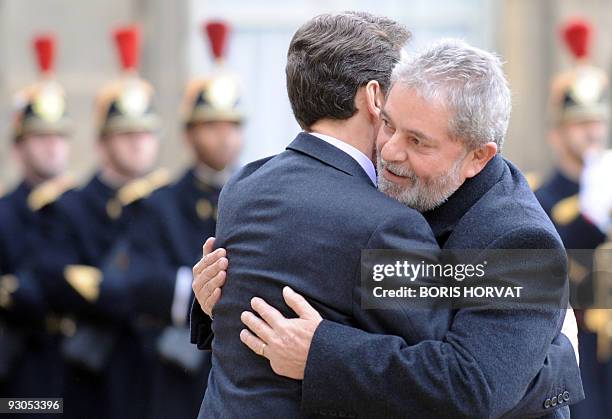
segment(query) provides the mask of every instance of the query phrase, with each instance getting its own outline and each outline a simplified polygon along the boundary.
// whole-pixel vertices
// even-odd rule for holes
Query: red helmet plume
[[[223,58],[226,50],[227,40],[230,29],[229,25],[223,21],[209,21],[204,24],[203,27],[205,34],[208,36],[213,54],[216,60],[219,60]]]
[[[138,68],[138,63],[140,43],[140,32],[138,26],[134,25],[132,26],[122,27],[114,31],[114,37],[118,51],[122,67],[124,71],[135,70]]]
[[[562,28],[562,37],[568,49],[576,59],[581,59],[585,58],[589,55],[593,30],[592,25],[586,20],[579,18],[575,18],[568,21]]]
[[[34,37],[33,44],[35,51],[40,72],[46,74],[53,72],[54,66],[55,38],[50,34]]]

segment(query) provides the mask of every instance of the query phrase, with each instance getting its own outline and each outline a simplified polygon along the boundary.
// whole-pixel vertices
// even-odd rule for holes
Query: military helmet
[[[70,122],[66,114],[66,100],[64,90],[54,77],[54,56],[56,43],[52,34],[34,37],[33,44],[40,73],[40,81],[17,92],[14,99],[15,107],[13,122],[13,137],[16,142],[25,135],[32,134],[53,134],[66,135],[70,127]]]
[[[550,99],[551,115],[554,123],[606,120],[610,114],[608,84],[608,77],[604,71],[590,63],[589,56],[593,33],[593,29],[590,23],[582,19],[574,18],[565,23],[561,29],[561,36],[574,61],[574,65],[572,69],[565,71],[555,77],[552,82]]]
[[[183,121],[186,126],[201,122],[226,121],[240,123],[244,120],[244,116],[240,108],[240,95],[238,78],[225,69],[224,58],[230,28],[227,23],[220,21],[211,21],[203,24],[203,33],[208,37],[215,62],[214,70],[209,76],[196,78],[189,81],[184,94],[182,109]]]
[[[96,114],[96,127],[99,135],[105,135],[128,132],[141,131],[154,131],[159,128],[160,122],[158,117],[154,111],[152,105],[154,90],[152,86],[138,75],[138,60],[140,43],[139,28],[135,26],[129,26],[114,30],[114,37],[123,73],[119,79],[110,82],[101,88],[97,95],[95,108]]]

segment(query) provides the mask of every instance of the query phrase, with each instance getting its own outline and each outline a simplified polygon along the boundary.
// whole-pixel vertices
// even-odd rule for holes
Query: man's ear
[[[465,170],[465,174],[466,178],[471,178],[477,175],[497,153],[498,149],[497,144],[493,142],[489,142],[470,152],[471,157],[469,157],[468,163]]]
[[[367,108],[369,113],[376,118],[380,118],[380,114],[383,106],[384,100],[384,95],[378,81],[372,80],[367,83],[365,87],[366,99]]]

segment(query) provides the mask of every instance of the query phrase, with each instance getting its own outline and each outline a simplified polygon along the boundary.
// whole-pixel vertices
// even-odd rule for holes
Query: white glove
[[[171,317],[174,325],[181,327],[186,325],[188,310],[192,292],[191,285],[193,278],[191,268],[183,266],[178,269],[175,282],[175,287],[172,305],[171,308]]]
[[[612,198],[612,150],[607,150],[600,153],[591,153],[585,156],[585,166],[581,175],[579,199],[581,213],[592,222],[606,235],[609,231],[611,224]]]
[[[578,333],[578,329],[576,319],[572,308],[567,308],[566,313],[562,327],[561,333],[565,335],[569,339],[574,350],[577,362],[579,365],[579,354]]]

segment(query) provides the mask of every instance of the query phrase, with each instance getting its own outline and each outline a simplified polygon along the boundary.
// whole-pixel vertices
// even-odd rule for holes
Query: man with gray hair
[[[505,138],[511,111],[511,95],[499,59],[492,54],[472,47],[462,41],[447,39],[432,45],[414,57],[407,57],[396,66],[392,75],[393,97],[382,112],[383,127],[378,136],[378,189],[422,213],[432,210],[446,201],[463,183],[466,179],[474,176],[492,157],[500,152]],[[427,122],[429,127],[438,121],[439,133],[434,139],[449,137],[449,144],[440,151],[444,153],[434,153],[432,148],[438,141],[429,138],[422,132],[413,132],[399,144],[406,154],[414,150],[409,164],[402,165],[386,160],[381,154],[386,138],[394,132],[388,108],[399,102],[406,106],[405,98],[436,106],[437,113],[432,115],[422,111],[414,113],[402,107],[398,119],[402,122],[410,122],[411,118],[418,117],[420,123]],[[475,167],[470,165],[475,160],[480,163]]]
[[[454,312],[442,339],[412,340],[406,335],[383,335],[379,330],[359,330],[359,322],[328,317],[330,308],[311,296],[311,289],[302,285],[302,291],[313,304],[288,287],[282,290],[285,302],[299,317],[289,319],[285,308],[278,310],[258,297],[250,302],[255,313],[242,313],[241,320],[250,329],[241,331],[240,338],[252,351],[268,359],[275,374],[303,381],[300,390],[301,408],[304,413],[337,416],[341,414],[364,417],[506,417],[568,416],[567,404],[582,400],[583,396],[575,355],[567,338],[561,332],[565,310],[492,310],[465,307]],[[497,57],[459,41],[443,41],[396,65],[383,109],[379,112],[382,122],[377,138],[378,182],[381,191],[422,213],[432,229],[437,243],[442,249],[553,249],[551,259],[539,260],[540,268],[567,272],[561,241],[518,170],[499,155],[506,132],[511,106],[510,93]],[[225,287],[222,300],[217,286],[224,284],[226,262],[224,249],[218,249],[194,266],[194,288],[202,310],[209,310],[219,301],[220,310],[214,314],[223,316],[239,281],[244,281],[245,267],[241,264]],[[314,259],[317,265],[330,254],[341,265],[344,249],[325,249],[329,244],[316,234],[311,237],[298,234],[303,221],[296,221],[293,235],[320,248]],[[305,284],[321,280],[315,266],[302,273]],[[326,283],[341,285],[332,263]],[[498,267],[500,276],[514,274],[514,265]],[[231,266],[242,258],[230,245]],[[283,266],[282,252],[267,255]],[[358,321],[367,310],[352,308]],[[381,247],[391,242],[382,239],[375,244]],[[267,252],[260,247],[250,252]],[[204,249],[210,253],[211,240]],[[358,220],[349,217],[349,226]]]

